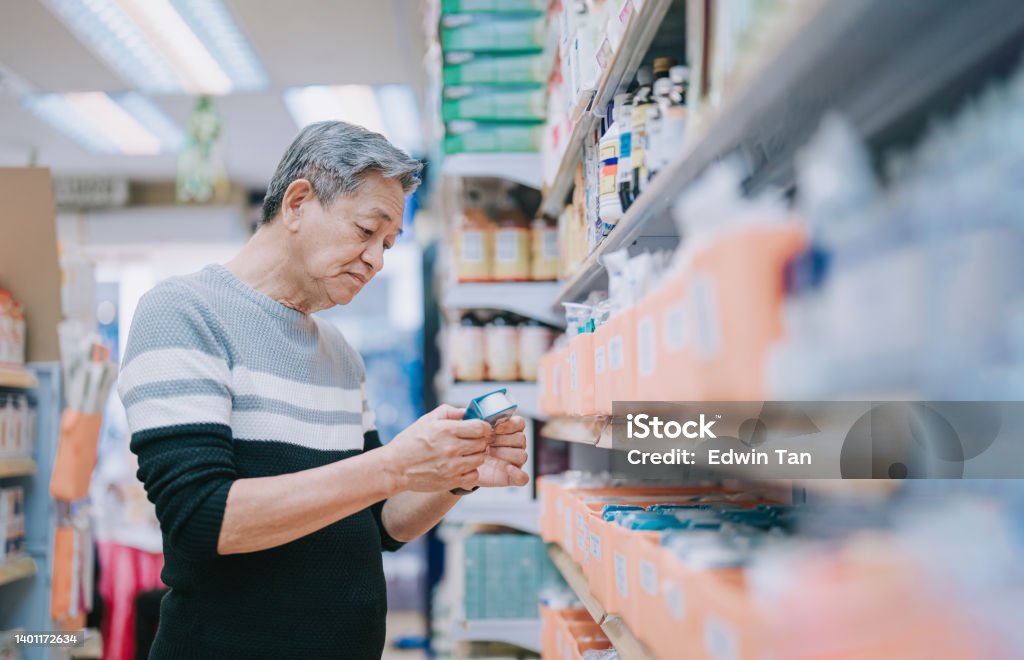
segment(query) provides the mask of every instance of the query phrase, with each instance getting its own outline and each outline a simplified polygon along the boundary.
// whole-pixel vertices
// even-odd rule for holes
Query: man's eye
[[[361,226],[357,226],[364,234],[365,236],[369,237],[373,235],[374,234],[373,230]]]

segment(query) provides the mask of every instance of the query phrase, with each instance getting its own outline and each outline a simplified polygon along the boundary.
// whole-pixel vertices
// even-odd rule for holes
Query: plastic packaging
[[[455,381],[485,381],[486,373],[484,328],[474,315],[470,314],[463,317],[460,324],[451,329],[450,355],[452,355]]]
[[[562,303],[566,311],[566,326],[568,335],[582,334],[593,331],[591,316],[591,307],[587,305],[578,303]]]
[[[500,314],[484,327],[487,379],[495,381],[514,381],[519,379],[518,360],[518,332],[516,327],[509,318]]]

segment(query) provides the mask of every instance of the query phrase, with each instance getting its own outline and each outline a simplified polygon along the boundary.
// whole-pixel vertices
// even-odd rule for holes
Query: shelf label
[[[624,364],[624,341],[622,335],[616,335],[610,339],[608,347],[608,359],[610,371],[616,371],[623,368]]]
[[[667,610],[676,621],[682,621],[685,617],[685,600],[684,593],[680,585],[673,583],[666,582],[664,590],[664,600]]]
[[[715,616],[710,615],[705,619],[704,632],[705,648],[709,656],[717,660],[739,660],[739,650],[738,635],[733,627]]]
[[[641,319],[638,323],[637,329],[638,337],[637,341],[638,351],[638,372],[640,376],[649,376],[653,374],[655,370],[657,347],[656,342],[655,323],[653,318],[648,316]]]
[[[685,345],[686,330],[685,326],[686,320],[686,312],[684,304],[681,302],[671,306],[665,311],[664,320],[664,328],[665,346],[669,352],[676,352],[682,349]]]
[[[590,554],[596,561],[600,561],[602,556],[601,551],[601,540],[599,535],[591,533],[590,538]]]
[[[555,259],[559,258],[558,231],[550,231],[544,230],[542,237],[542,254],[545,259]]]
[[[565,531],[564,546],[567,550],[572,548],[572,520],[571,513],[567,508],[565,511]]]
[[[639,563],[639,580],[641,588],[652,596],[657,596],[657,572],[655,564],[647,560],[641,560]]]
[[[586,553],[587,529],[582,513],[576,513],[577,537],[576,535],[577,543],[577,547],[581,552]]]
[[[629,593],[628,578],[626,560],[622,553],[614,552],[614,563],[616,587],[619,594],[623,597],[628,598]]]
[[[576,351],[571,351],[569,356],[570,376],[570,387],[571,391],[576,391],[578,388],[578,380],[577,357]]]
[[[694,277],[692,287],[692,296],[697,324],[697,347],[698,355],[704,359],[709,359],[721,352],[723,342],[718,310],[717,293],[714,280],[706,273],[700,273]]]
[[[606,369],[606,350],[603,344],[595,347],[595,374],[599,375],[604,373]]]

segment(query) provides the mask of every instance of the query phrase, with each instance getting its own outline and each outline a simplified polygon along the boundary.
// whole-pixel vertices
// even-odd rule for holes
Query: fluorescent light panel
[[[225,94],[232,91],[252,91],[267,88],[269,81],[253,51],[221,0],[43,0],[46,5],[88,46],[130,83],[142,90],[153,93]]]
[[[100,92],[31,95],[23,98],[23,104],[38,116],[90,151],[97,153],[135,155],[152,155],[177,151],[184,139],[183,133],[162,111],[146,98],[136,93],[110,95]]]
[[[341,85],[337,86],[314,86],[291,88],[284,92],[285,103],[299,129],[316,122],[334,120],[356,124],[384,135],[394,144],[408,153],[416,155],[422,153],[422,134],[414,91],[408,85],[386,85],[375,88],[367,85]]]

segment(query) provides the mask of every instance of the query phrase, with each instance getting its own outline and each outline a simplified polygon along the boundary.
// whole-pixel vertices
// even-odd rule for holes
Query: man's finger
[[[488,453],[493,457],[506,462],[517,467],[522,467],[528,459],[528,454],[524,449],[504,447],[495,447],[493,446],[488,449]]]
[[[525,434],[521,432],[516,434],[499,435],[494,437],[491,442],[491,447],[499,447],[526,448],[527,442]]]
[[[448,420],[447,424],[449,424],[453,433],[457,437],[467,439],[490,438],[492,430],[488,423],[481,420]]]
[[[486,452],[486,451],[490,445],[488,439],[485,438],[481,439],[463,439],[459,441],[459,454],[462,456],[467,456]]]
[[[435,419],[446,420],[461,420],[465,412],[465,408],[458,408],[447,404],[443,404],[434,409],[431,414]]]
[[[529,482],[529,476],[527,473],[520,469],[511,465],[507,465],[506,468],[509,478],[509,484],[516,486],[526,486]]]
[[[525,428],[525,419],[520,416],[513,416],[508,419],[504,420],[495,427],[495,433],[499,435],[506,434],[512,434],[523,431]]]
[[[458,484],[458,487],[466,490],[470,490],[477,486],[479,481],[479,470],[474,469],[467,472],[462,475]]]

